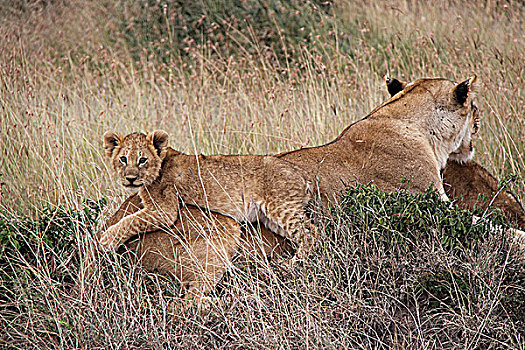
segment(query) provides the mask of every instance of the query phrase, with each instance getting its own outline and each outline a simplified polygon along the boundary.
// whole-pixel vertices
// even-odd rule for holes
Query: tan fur
[[[132,260],[138,259],[143,267],[150,271],[170,276],[178,280],[185,289],[184,300],[194,301],[198,307],[206,300],[206,295],[219,281],[230,265],[234,256],[240,252],[246,255],[255,254],[263,258],[292,253],[292,247],[289,241],[264,227],[259,227],[260,235],[247,228],[242,229],[236,221],[231,218],[212,212],[205,213],[202,209],[190,205],[180,208],[180,216],[173,227],[169,229],[159,229],[143,235],[131,237],[118,251],[122,254],[127,254]],[[106,228],[116,224],[125,217],[144,209],[141,198],[138,193],[134,193],[122,204],[117,212],[104,223]],[[183,301],[180,306],[189,306]]]
[[[153,270],[163,274],[172,275],[176,273],[175,267],[168,262],[176,259],[167,248],[179,242],[168,230],[156,230],[143,235],[139,235],[131,238],[125,242],[125,247],[135,253],[140,258],[142,265],[149,270]],[[272,232],[263,226],[261,226],[253,229],[261,234],[259,234],[247,227],[243,227],[241,231],[241,237],[237,250],[244,252],[250,255],[257,255],[261,258],[268,257],[281,256],[285,254],[291,255],[293,252],[291,243],[285,238]],[[124,217],[143,209],[142,202],[138,193],[134,193],[125,200],[118,209],[105,223],[106,228],[117,223]],[[202,215],[202,220],[209,215],[213,215],[213,220],[219,222],[218,227],[225,227],[231,224],[233,219],[216,213],[205,213],[198,208],[188,204],[185,209],[192,212],[193,217],[198,218]],[[166,254],[158,254],[159,251],[164,251]],[[192,234],[198,234],[197,231]]]
[[[306,206],[313,199],[311,185],[303,175],[301,169],[288,162],[269,156],[200,156],[186,155],[165,146],[167,139],[167,133],[157,131],[147,136],[140,133],[135,133],[122,137],[110,132],[105,135],[105,142],[113,167],[120,178],[124,186],[138,188],[144,208],[135,213],[125,217],[110,227],[100,237],[101,246],[112,249],[118,246],[132,236],[158,228],[170,226],[178,217],[179,198],[185,203],[208,209],[230,217],[237,221],[250,223],[258,221],[274,232],[288,238],[298,245],[298,252],[300,256],[309,250],[314,241],[317,229],[310,223],[306,213]]]
[[[479,115],[479,111],[476,105],[472,101],[472,117],[469,128],[470,132],[467,133],[463,139],[459,147],[449,155],[449,159],[458,163],[463,164],[472,160],[474,156],[474,151],[473,140],[479,129],[479,124],[480,120]]]
[[[468,159],[463,165],[449,159],[443,174],[447,185],[443,186],[439,172],[449,157],[471,157],[470,137],[477,132],[479,120],[470,95],[466,103],[456,106],[451,96],[457,84],[444,79],[422,79],[410,84],[400,83],[401,90],[394,92],[394,96],[361,120],[347,127],[337,139],[323,146],[305,148],[276,156],[308,170],[319,182],[321,194],[325,200],[333,200],[346,186],[358,183],[373,183],[386,190],[400,189],[401,177],[410,180],[410,190],[417,192],[425,191],[431,183],[452,198],[461,195],[463,199],[459,204],[467,208],[477,202],[478,193],[490,195],[497,191],[497,181],[482,167]],[[519,203],[510,194],[500,193],[494,203],[523,224],[525,216]],[[150,269],[161,263],[163,258],[149,254],[148,246],[152,249],[158,245],[150,234],[141,237],[144,246],[143,265]],[[263,235],[267,244],[265,249],[269,252],[276,248],[280,251],[290,251],[290,244],[263,227]],[[109,220],[109,224],[119,220],[119,212],[131,213],[137,210],[140,200],[139,196],[132,196],[122,205],[120,210]],[[445,122],[439,126],[440,119]]]
[[[472,97],[473,93],[469,90],[468,96],[470,101],[472,114],[468,128],[471,132],[466,132],[458,148],[451,153],[450,153],[448,158],[460,163],[464,163],[471,160],[474,155],[474,148],[472,142],[474,135],[478,133],[480,120],[479,115],[479,111]],[[385,76],[385,80],[388,91],[392,97],[400,93],[407,87],[413,84],[404,82]],[[466,81],[470,90],[474,90],[475,76]]]
[[[462,209],[471,209],[476,205],[484,208],[489,204],[500,209],[509,220],[517,224],[520,229],[525,230],[525,211],[521,204],[511,192],[498,190],[498,181],[484,168],[472,160],[474,153],[474,149],[472,142],[474,135],[478,132],[480,120],[478,109],[474,102],[471,106],[473,115],[471,128],[471,133],[466,135],[461,144],[459,148],[451,153],[446,166],[442,173],[445,191],[448,197],[453,199]],[[401,92],[408,84],[404,82],[389,77],[385,77],[387,88],[392,97]],[[486,198],[487,200],[480,201],[480,197]]]
[[[450,159],[443,173],[443,180],[445,184],[445,190],[450,197],[455,199],[456,203],[463,209],[471,209],[476,205],[485,209],[490,203],[495,207],[504,209],[503,212],[508,219],[517,224],[520,229],[525,230],[525,211],[522,206],[512,193],[507,191],[499,191],[497,179],[492,176],[488,171],[478,164],[470,160],[462,165]]]
[[[310,170],[312,176],[316,176],[320,181],[320,192],[331,199],[349,185],[360,183],[373,183],[380,188],[389,191],[400,189],[402,179],[410,180],[409,190],[415,192],[425,191],[432,182],[445,200],[447,198],[443,186],[440,173],[445,166],[450,154],[460,147],[465,135],[470,134],[469,127],[472,117],[470,95],[465,103],[457,103],[454,93],[459,85],[445,79],[421,79],[411,83],[364,118],[345,129],[341,135],[332,142],[322,146],[306,148],[281,154],[277,156]],[[471,89],[475,83],[475,76],[464,83]]]
[[[237,253],[241,239],[241,229],[238,223],[234,220],[215,213],[203,213],[200,208],[189,206],[180,208],[179,217],[175,225],[167,230],[158,230],[142,237],[138,237],[127,242],[128,251],[134,252],[134,256],[139,257],[142,264],[146,266],[151,270],[176,278],[185,288],[185,299],[192,300],[200,304],[208,291],[216,285],[231,264],[233,256]],[[125,215],[125,210],[120,212]]]

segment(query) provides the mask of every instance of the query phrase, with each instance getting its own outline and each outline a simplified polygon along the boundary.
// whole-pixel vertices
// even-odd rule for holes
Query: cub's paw
[[[119,240],[120,231],[118,226],[114,225],[110,227],[104,232],[99,235],[99,242],[100,246],[106,250],[113,250],[117,247]]]

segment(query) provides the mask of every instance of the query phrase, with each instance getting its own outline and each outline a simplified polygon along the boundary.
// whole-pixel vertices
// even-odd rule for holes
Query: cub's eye
[[[120,162],[125,165],[127,164],[127,157],[125,156],[121,156],[120,158]]]
[[[147,160],[147,158],[142,157],[140,158],[139,159],[138,164],[141,165],[145,164]]]

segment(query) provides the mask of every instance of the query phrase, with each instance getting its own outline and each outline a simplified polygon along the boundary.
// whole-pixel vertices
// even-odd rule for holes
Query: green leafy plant
[[[0,212],[0,261],[5,253],[10,250],[18,252],[23,255],[29,254],[34,246],[43,243],[49,246],[57,252],[65,250],[69,251],[73,249],[74,239],[74,233],[79,230],[88,232],[94,225],[106,203],[105,199],[96,201],[88,199],[83,202],[81,209],[68,209],[61,205],[53,207],[45,207],[39,213],[36,219],[28,217],[13,218],[11,214],[6,212]]]
[[[406,241],[415,242],[428,236],[432,232],[437,232],[441,237],[442,246],[450,250],[463,247],[470,247],[484,237],[488,230],[495,227],[506,228],[505,221],[499,210],[483,211],[479,208],[469,211],[460,209],[453,203],[442,201],[433,187],[420,194],[412,194],[405,190],[389,193],[383,191],[372,185],[359,185],[351,188],[342,196],[341,211],[355,229],[359,230],[364,227],[368,230],[379,233],[374,237],[389,244],[398,244]],[[482,218],[475,223],[474,216]]]

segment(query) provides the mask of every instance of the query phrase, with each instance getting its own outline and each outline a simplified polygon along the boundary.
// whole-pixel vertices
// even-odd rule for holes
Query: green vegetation
[[[260,1],[221,0],[217,1],[206,0],[195,2],[180,0],[173,0],[158,2],[153,0],[137,2],[123,0],[115,2],[108,10],[114,13],[124,13],[116,19],[117,31],[122,34],[123,44],[130,49],[133,58],[138,59],[144,49],[167,63],[171,57],[184,57],[196,49],[210,50],[210,54],[227,56],[243,53],[254,55],[260,54],[261,50],[271,52],[273,59],[279,60],[283,63],[300,55],[300,45],[311,46],[315,41],[316,34],[326,36],[330,30],[334,30],[333,26],[332,3],[322,1],[284,1],[280,0]]]
[[[477,225],[472,225],[472,214],[440,201],[438,193],[430,189],[425,194],[411,195],[405,191],[385,193],[372,186],[351,187],[342,197],[341,205],[320,222],[327,234],[305,263],[291,267],[279,263],[248,259],[237,265],[213,292],[223,300],[202,315],[191,309],[178,317],[171,316],[169,306],[180,289],[176,282],[144,271],[118,255],[101,256],[99,272],[79,282],[81,252],[76,249],[82,238],[93,234],[94,221],[103,203],[89,202],[80,210],[44,210],[36,222],[21,220],[1,221],[1,239],[9,241],[0,257],[1,285],[3,307],[0,311],[8,332],[4,342],[13,346],[24,343],[41,348],[51,344],[65,348],[78,347],[104,347],[107,342],[123,343],[132,348],[182,347],[192,338],[191,348],[234,347],[274,347],[277,342],[291,348],[344,346],[351,347],[388,347],[393,344],[419,344],[430,341],[440,347],[474,344],[481,349],[498,343],[519,347],[524,329],[525,311],[521,252],[515,252],[511,241],[503,231],[490,228],[502,220],[498,213],[490,213]],[[30,338],[21,337],[28,322],[33,324]],[[16,237],[25,237],[23,243],[17,243]]]
[[[74,243],[74,232],[83,231],[90,231],[90,229],[96,222],[106,201],[104,200],[96,201],[86,200],[82,210],[72,209],[67,209],[63,206],[51,207],[46,207],[38,214],[38,218],[35,221],[32,217],[13,218],[9,212],[2,212],[0,215],[0,260],[3,256],[5,250],[13,249],[24,255],[28,254],[31,249],[31,244],[37,242],[48,245],[54,249],[71,251]]]
[[[402,244],[418,244],[423,237],[418,236],[437,230],[442,236],[442,247],[448,249],[469,247],[483,237],[494,226],[505,227],[503,218],[498,211],[487,219],[485,210],[477,209],[472,211],[461,210],[444,201],[440,201],[438,193],[432,188],[421,194],[413,195],[404,191],[393,193],[386,193],[374,187],[359,186],[348,189],[348,193],[343,198],[341,205],[344,209],[342,213],[336,212],[337,217],[342,214],[356,231],[363,227],[378,233],[379,237],[372,237],[375,241],[380,240],[392,247]],[[472,219],[473,215],[483,218],[480,222],[474,224]]]
[[[0,347],[13,348],[503,348],[522,349],[525,345],[525,279],[522,254],[503,232],[490,226],[506,227],[498,212],[484,211],[465,212],[438,200],[434,191],[415,196],[402,191],[389,195],[369,186],[350,188],[332,214],[318,220],[326,236],[306,263],[292,267],[257,260],[237,264],[215,291],[223,300],[202,316],[190,309],[186,315],[171,316],[168,309],[179,286],[169,279],[144,271],[120,255],[100,255],[100,270],[90,277],[82,275],[81,262],[93,244],[93,234],[127,195],[113,183],[104,159],[101,137],[110,128],[124,133],[160,129],[170,132],[170,146],[192,153],[268,154],[331,141],[350,123],[362,117],[388,97],[381,77],[386,73],[406,81],[425,76],[441,76],[460,81],[475,72],[483,83],[477,98],[481,113],[481,129],[475,142],[476,159],[500,179],[517,175],[509,187],[525,202],[525,129],[521,113],[525,108],[525,38],[522,30],[525,8],[521,2],[405,1],[382,2],[366,1],[119,0],[115,1],[52,0],[0,2],[0,330]],[[473,213],[483,219],[473,226]]]

